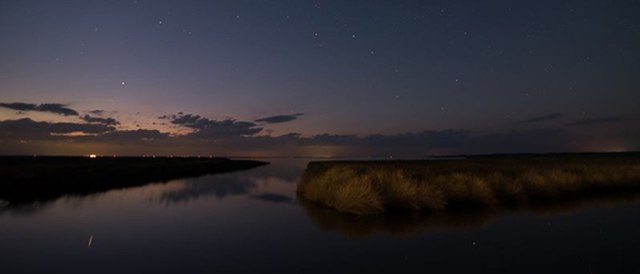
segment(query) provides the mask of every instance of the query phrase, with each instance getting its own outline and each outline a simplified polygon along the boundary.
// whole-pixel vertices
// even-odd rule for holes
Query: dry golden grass
[[[574,156],[570,155],[550,156],[526,156],[474,157],[462,160],[424,161],[349,161],[315,162],[310,163],[298,187],[298,194],[300,198],[333,208],[341,212],[361,215],[378,214],[388,211],[399,210],[410,210],[414,211],[427,210],[436,211],[459,207],[493,207],[505,205],[509,206],[565,198],[582,195],[597,195],[608,192],[640,191],[640,156],[634,154],[608,155]]]

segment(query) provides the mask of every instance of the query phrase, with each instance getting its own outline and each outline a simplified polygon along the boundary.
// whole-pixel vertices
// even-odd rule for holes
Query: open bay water
[[[628,198],[605,199],[533,209],[512,210],[508,211],[360,217],[343,215],[296,200],[295,188],[308,161],[304,159],[267,159],[271,165],[244,171],[176,180],[82,196],[66,196],[54,201],[12,208],[6,207],[0,211],[0,273],[365,273],[640,273],[640,199]]]

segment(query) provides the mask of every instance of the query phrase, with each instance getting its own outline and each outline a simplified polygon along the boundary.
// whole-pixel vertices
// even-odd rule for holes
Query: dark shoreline
[[[175,179],[200,176],[248,169],[268,164],[268,162],[249,160],[232,160],[227,158],[167,157],[101,157],[95,158],[81,157],[40,156],[36,157],[0,156],[0,200],[6,201],[10,206],[30,203],[51,201],[65,195],[86,195],[121,188],[140,186],[150,183],[163,182]]]

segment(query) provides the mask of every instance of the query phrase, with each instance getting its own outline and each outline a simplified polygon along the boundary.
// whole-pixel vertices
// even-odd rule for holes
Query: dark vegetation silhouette
[[[232,160],[225,158],[202,158],[192,157],[186,158],[152,157],[101,157],[97,158],[79,157],[0,157],[0,200],[4,200],[9,206],[54,200],[65,195],[87,195],[114,189],[138,186],[156,182],[164,182],[179,178],[196,177],[211,174],[243,170],[268,164],[267,162],[248,160]]]

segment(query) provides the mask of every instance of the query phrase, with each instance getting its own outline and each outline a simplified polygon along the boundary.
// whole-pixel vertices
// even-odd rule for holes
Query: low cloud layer
[[[115,128],[110,126],[99,124],[62,123],[41,122],[37,122],[27,118],[22,118],[24,119],[0,121],[0,136],[6,139],[10,139],[13,138],[22,140],[27,139],[37,139],[48,138],[56,135],[57,134],[79,133],[88,134],[100,134],[116,130]]]
[[[81,117],[81,119],[89,123],[94,123],[112,126],[115,126],[120,124],[118,121],[113,118],[108,118],[110,117],[105,118],[99,117],[93,117],[89,115],[85,115]]]
[[[87,112],[93,115],[97,115],[99,116],[104,114],[105,112],[105,110],[98,109],[96,110],[92,110]]]
[[[79,113],[63,104],[52,103],[38,104],[40,105],[35,104],[18,102],[12,103],[8,103],[0,102],[0,107],[6,108],[19,111],[33,111],[46,112],[53,113],[65,116],[74,116],[79,115]]]
[[[80,115],[78,111],[70,108],[66,104],[50,103],[37,104],[20,102],[8,103],[0,102],[0,107],[23,112],[32,111],[52,113],[65,116],[76,116],[87,123],[96,124],[100,124],[108,126],[116,126],[120,124],[116,119],[109,117],[95,117],[97,116],[101,116],[105,114],[105,110],[92,110],[87,112],[92,115]]]
[[[164,140],[169,138],[169,134],[161,132],[157,130],[139,129],[135,130],[123,130],[113,131],[93,137],[89,138],[89,140],[94,141],[112,143],[124,143],[149,142],[160,140]]]
[[[579,120],[571,123],[565,124],[568,126],[588,126],[602,124],[613,123],[623,121],[623,118],[619,116],[612,116],[608,117],[602,117]]]
[[[199,138],[227,138],[245,136],[251,136],[257,134],[264,129],[252,122],[238,121],[232,119],[216,120],[205,118],[198,115],[190,114],[180,114],[159,117],[161,118],[168,119],[172,124],[186,127],[194,130],[194,133],[188,135],[188,137]]]
[[[195,114],[178,114],[159,117],[171,125],[192,130],[176,136],[154,129],[123,130],[116,127],[119,123],[113,118],[85,115],[80,117],[85,123],[51,122],[35,121],[29,118],[0,121],[0,154],[41,153],[69,154],[102,152],[109,154],[139,155],[144,154],[169,155],[270,156],[310,156],[333,157],[339,156],[374,157],[408,157],[437,155],[499,153],[535,153],[592,150],[602,144],[602,136],[594,141],[571,130],[573,127],[495,132],[480,132],[461,129],[431,130],[400,134],[340,135],[328,133],[309,136],[293,133],[276,136],[271,135],[260,125],[254,122],[229,119],[219,120],[206,118]],[[631,149],[637,147],[636,136],[640,134],[637,130],[616,135],[609,134],[615,142],[606,144]],[[621,117],[613,116],[579,121],[569,124],[575,126],[595,125],[622,121]],[[548,115],[529,119],[539,121],[557,119],[558,115]]]
[[[546,115],[545,115],[517,121],[518,123],[525,124],[535,123],[559,119],[564,117],[567,115],[564,113],[554,113]]]
[[[283,123],[295,120],[299,117],[304,115],[304,113],[294,113],[296,114],[284,115],[278,115],[261,118],[255,120],[255,122],[259,123],[272,124]]]

